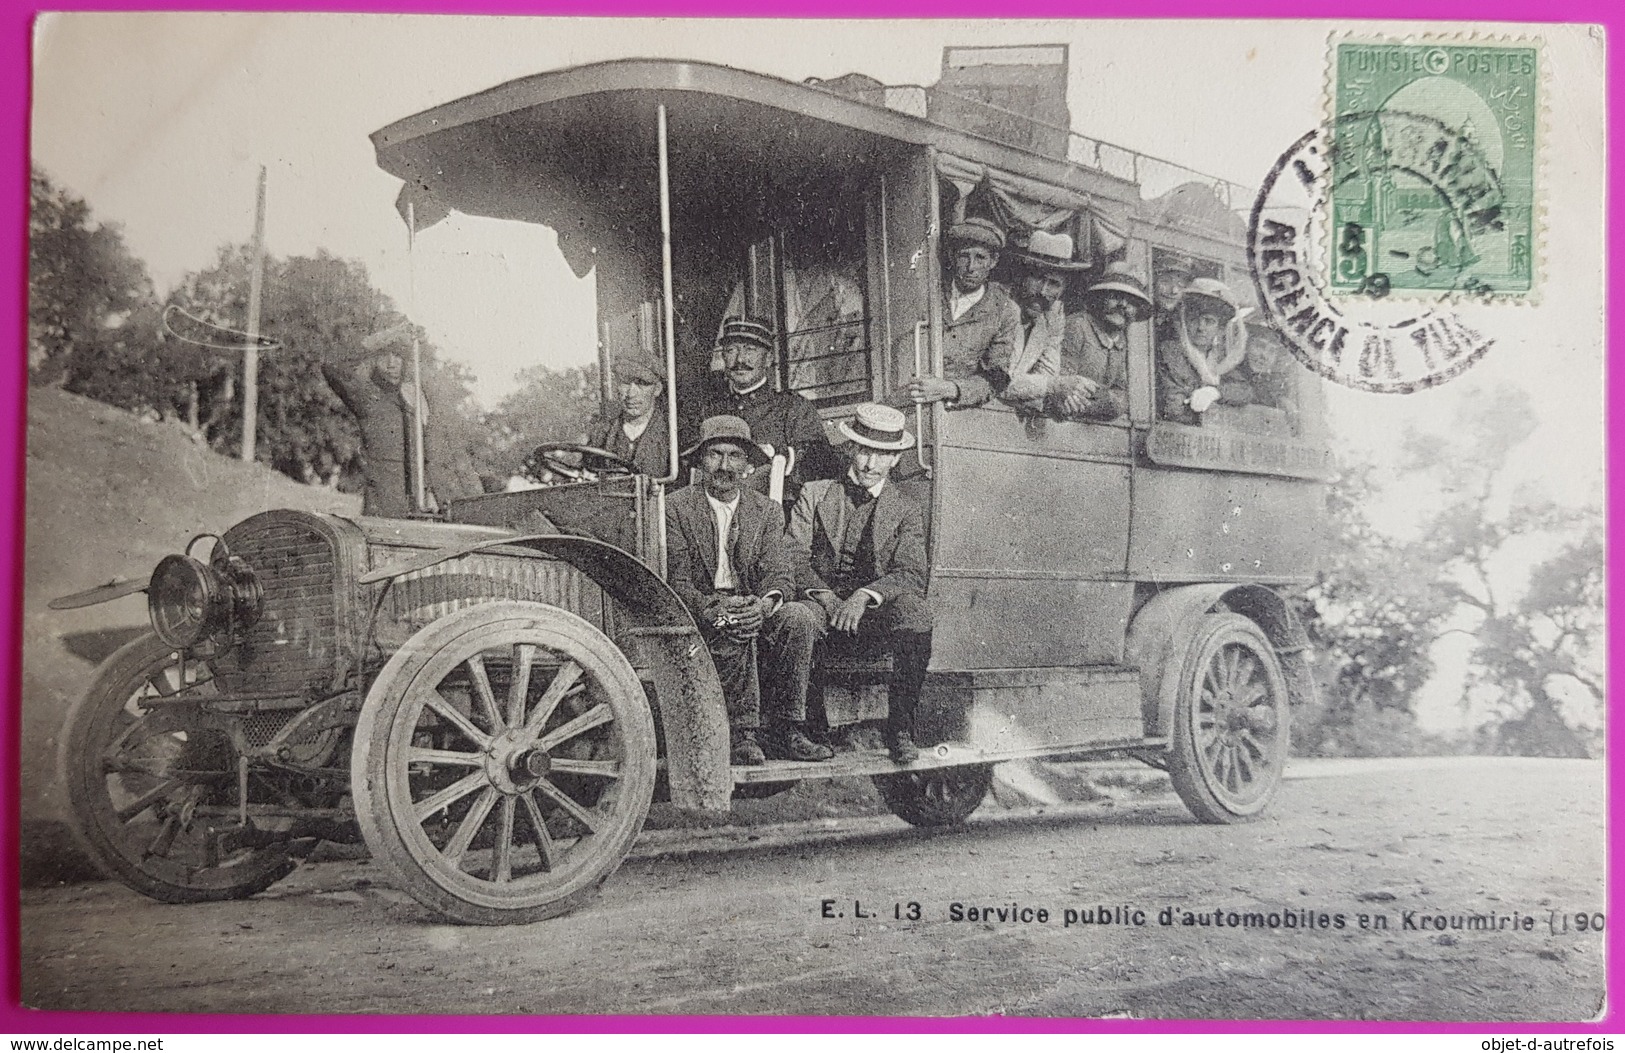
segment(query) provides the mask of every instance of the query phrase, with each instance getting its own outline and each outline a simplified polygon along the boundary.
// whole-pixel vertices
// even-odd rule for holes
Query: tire
[[[923,827],[939,827],[961,824],[980,806],[992,784],[992,765],[980,764],[874,776],[873,781],[890,811],[912,825]]]
[[[1255,623],[1241,615],[1227,612],[1205,615],[1186,650],[1169,754],[1169,771],[1174,788],[1191,813],[1201,822],[1221,824],[1249,821],[1260,816],[1278,790],[1290,745],[1289,698],[1280,665],[1268,638]]]
[[[488,925],[530,923],[569,912],[590,898],[622,861],[642,827],[653,794],[657,767],[657,737],[646,696],[634,669],[610,640],[585,620],[553,606],[497,600],[455,612],[421,629],[383,667],[363,704],[355,734],[350,783],[358,821],[369,849],[404,890],[430,909],[455,922]]]
[[[279,848],[240,849],[224,853],[195,807],[225,804],[236,802],[236,755],[226,734],[208,727],[198,705],[178,702],[154,706],[153,699],[177,693],[183,685],[205,683],[213,676],[204,662],[192,658],[182,667],[177,653],[150,634],[131,641],[108,658],[98,670],[87,693],[68,711],[57,759],[72,813],[74,832],[82,848],[105,873],[137,891],[162,902],[187,903],[240,899],[263,890],[297,867],[296,861]]]

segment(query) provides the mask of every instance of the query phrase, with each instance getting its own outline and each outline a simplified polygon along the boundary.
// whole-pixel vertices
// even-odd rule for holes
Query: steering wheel
[[[638,469],[631,461],[600,448],[574,443],[546,443],[536,447],[524,463],[521,472],[534,481],[541,482],[543,469],[573,481],[586,481],[607,475],[622,476],[638,474]],[[562,454],[575,454],[580,458],[577,464],[563,459]]]

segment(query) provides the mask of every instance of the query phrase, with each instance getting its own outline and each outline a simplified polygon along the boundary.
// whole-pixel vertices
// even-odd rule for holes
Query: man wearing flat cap
[[[791,512],[789,530],[801,596],[818,605],[826,628],[825,647],[888,651],[892,659],[885,741],[892,760],[905,765],[919,756],[913,738],[915,714],[930,657],[932,621],[926,601],[927,567],[923,519],[918,504],[889,484],[890,473],[913,442],[901,410],[874,404],[860,405],[853,419],[839,424],[849,467],[841,479],[809,482]]]
[[[1053,386],[1048,409],[1052,415],[1065,419],[1112,420],[1128,411],[1128,325],[1149,318],[1152,302],[1140,280],[1121,262],[1113,262],[1083,291],[1084,309],[1068,318],[1061,351],[1060,378]]]
[[[650,357],[637,351],[616,358],[613,364],[615,385],[620,401],[608,408],[589,439],[589,444],[618,456],[634,465],[640,473],[656,478],[663,478],[669,473],[668,430],[664,393],[663,369]]]
[[[666,506],[668,582],[694,616],[717,668],[727,704],[731,731],[731,764],[749,766],[764,764],[768,753],[786,759],[817,762],[834,756],[829,748],[809,741],[804,731],[806,692],[820,619],[809,605],[789,601],[796,586],[781,506],[743,485],[752,468],[766,460],[747,423],[736,416],[718,415],[702,422],[700,439],[683,454],[702,474],[702,483],[671,493]]]
[[[731,415],[746,421],[754,439],[769,457],[782,454],[786,466],[784,500],[793,501],[805,480],[832,477],[840,471],[840,459],[831,446],[818,413],[810,401],[791,391],[775,391],[769,377],[776,349],[775,331],[763,322],[746,318],[726,318],[715,346],[723,367],[726,389],[710,400],[705,410],[706,416]],[[766,491],[767,472],[757,473],[751,485]]]
[[[950,410],[978,406],[1003,393],[1010,380],[1023,339],[1021,310],[1003,287],[988,280],[1007,242],[1004,231],[991,220],[977,215],[951,226],[947,238],[951,256],[951,277],[944,296],[945,310],[942,353],[943,375],[915,376],[906,387],[907,396],[915,403],[946,401]]]
[[[1245,405],[1253,400],[1253,390],[1243,371],[1238,369],[1246,359],[1248,339],[1233,292],[1220,280],[1202,277],[1192,281],[1182,293],[1170,327],[1157,344],[1157,400],[1161,419],[1197,425],[1213,404]]]

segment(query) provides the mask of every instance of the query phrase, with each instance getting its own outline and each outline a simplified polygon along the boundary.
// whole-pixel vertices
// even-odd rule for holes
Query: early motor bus
[[[687,809],[726,811],[731,799],[804,780],[872,775],[889,809],[915,825],[959,823],[981,803],[1000,761],[1131,756],[1164,770],[1199,821],[1225,823],[1256,817],[1276,792],[1288,750],[1290,705],[1313,692],[1302,632],[1279,591],[1313,578],[1329,471],[1317,385],[1283,350],[1271,366],[1283,383],[1252,405],[1217,406],[1196,424],[1157,418],[1153,319],[1129,327],[1127,414],[1108,422],[1046,420],[1001,406],[911,409],[917,445],[898,480],[926,509],[934,653],[916,730],[926,752],[901,768],[880,749],[842,752],[831,762],[729,767],[729,729],[719,680],[694,619],[665,581],[665,495],[686,480],[674,458],[659,478],[588,449],[592,474],[561,485],[473,497],[409,520],[266,511],[161,562],[145,582],[153,631],[110,657],[70,716],[60,755],[79,834],[109,874],[156,899],[183,902],[249,896],[286,875],[319,839],[362,840],[400,886],[438,914],[465,923],[527,923],[575,908],[618,867],[657,798]],[[940,371],[944,308],[942,231],[969,210],[1023,229],[1069,232],[1081,258],[1151,276],[1169,260],[1243,291],[1244,190],[1071,132],[1046,99],[976,78],[978,49],[951,49],[937,87],[890,87],[860,76],[804,85],[696,61],[624,60],[541,73],[405,118],[373,135],[379,165],[404,182],[400,204],[419,234],[452,211],[550,227],[577,273],[595,272],[603,372],[613,371],[612,348],[634,346],[665,360],[671,450],[696,428],[720,321],[732,313],[770,320],[778,338],[775,385],[808,398],[831,423],[865,401],[891,399],[913,374]],[[884,713],[884,668],[820,665],[829,723],[856,723]],[[1065,64],[1065,49],[1036,48],[994,66]],[[582,450],[560,443],[539,453],[567,468]]]

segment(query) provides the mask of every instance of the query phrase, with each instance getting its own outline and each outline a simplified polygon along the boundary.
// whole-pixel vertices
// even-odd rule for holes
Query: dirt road
[[[1197,826],[1167,792],[1086,805],[1003,810],[989,804],[962,829],[931,833],[886,816],[814,821],[779,827],[649,832],[597,901],[572,916],[527,927],[479,929],[440,925],[361,862],[313,863],[252,901],[166,908],[108,882],[22,893],[23,1002],[40,1008],[273,1013],[1033,1014],[1073,1016],[1577,1020],[1599,1013],[1603,994],[1603,937],[1574,921],[1604,911],[1603,765],[1599,762],[1466,759],[1298,763],[1268,817],[1240,827]]]

